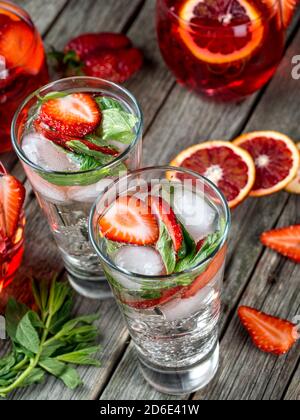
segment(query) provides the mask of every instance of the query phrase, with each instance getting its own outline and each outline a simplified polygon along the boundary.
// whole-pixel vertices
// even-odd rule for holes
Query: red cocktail
[[[23,210],[23,206],[25,197],[25,190],[22,184],[15,178],[11,175],[8,175],[0,162],[0,293],[13,279],[16,271],[20,265],[22,260],[24,249],[24,235],[25,219]]]
[[[197,92],[224,100],[241,99],[261,88],[273,75],[282,57],[284,45],[285,32],[278,0],[157,0],[157,27],[159,43],[164,59],[180,83]]]
[[[13,116],[17,108],[26,96],[48,81],[48,74],[42,41],[40,36],[27,13],[16,5],[6,1],[0,1],[0,113],[1,117],[0,130],[0,153],[11,150],[10,131],[10,127]]]

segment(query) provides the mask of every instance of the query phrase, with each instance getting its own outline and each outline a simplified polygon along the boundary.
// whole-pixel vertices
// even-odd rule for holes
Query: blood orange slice
[[[286,190],[288,192],[295,194],[300,194],[300,166],[299,166],[296,177],[287,185]],[[298,143],[297,146],[300,154],[300,143]]]
[[[232,0],[229,2],[222,2],[218,0],[210,0],[208,3],[201,0],[186,0],[183,4],[179,11],[180,22],[179,31],[181,37],[184,43],[194,56],[203,61],[213,64],[220,64],[229,63],[247,58],[261,45],[264,37],[264,26],[261,17],[261,12],[248,0]]]
[[[290,138],[283,134],[272,131],[262,131],[245,134],[235,140],[234,144],[243,148],[249,152],[255,162],[256,170],[256,178],[255,183],[250,195],[256,197],[268,195],[283,189],[291,182],[296,175],[299,165],[299,153],[295,144]]]
[[[225,196],[231,208],[235,207],[245,199],[253,187],[255,179],[255,165],[250,155],[244,150],[226,141],[212,141],[193,146],[179,154],[171,163],[172,166],[183,167],[195,171],[208,178],[218,186]],[[169,172],[167,177],[173,178],[179,175]]]

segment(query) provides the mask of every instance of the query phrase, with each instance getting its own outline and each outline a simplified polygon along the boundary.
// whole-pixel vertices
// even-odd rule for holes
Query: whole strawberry
[[[56,59],[65,74],[69,76],[78,75],[83,75],[102,78],[117,83],[122,83],[126,81],[131,77],[142,67],[143,61],[143,56],[140,50],[133,47],[130,39],[125,34],[103,32],[105,33],[91,33],[83,34],[69,41],[62,52],[53,51],[50,55]]]

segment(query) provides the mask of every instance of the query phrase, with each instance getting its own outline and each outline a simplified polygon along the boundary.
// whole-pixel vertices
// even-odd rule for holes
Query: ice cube
[[[150,276],[157,276],[165,274],[165,268],[163,262],[159,253],[153,248],[145,246],[133,246],[129,245],[123,247],[118,250],[114,257],[114,261],[117,266],[126,270],[133,273],[138,274]],[[136,282],[127,278],[126,276],[118,275],[117,280],[125,287],[129,289],[133,289],[137,290],[140,285]]]
[[[214,232],[216,228],[217,211],[204,200],[203,196],[188,189],[182,184],[174,189],[174,210],[178,217],[194,240],[197,242],[205,237],[209,234]]]
[[[170,322],[177,321],[181,321],[191,317],[204,308],[211,304],[214,300],[218,298],[220,285],[219,282],[222,282],[223,278],[224,270],[224,264],[216,275],[207,286],[199,290],[194,296],[187,298],[176,298],[159,307],[160,311],[166,320]]]
[[[33,171],[28,169],[29,168],[23,167],[31,184],[35,191],[39,193],[43,198],[55,204],[68,204],[69,200],[67,194],[67,187],[59,186],[53,184],[49,182],[44,179],[39,175]]]
[[[78,202],[89,203],[93,203],[96,199],[105,189],[107,187],[113,182],[113,178],[105,178],[91,185],[85,186],[79,186],[69,187],[68,192],[68,196],[70,200]]]
[[[23,151],[29,160],[39,166],[46,170],[50,170],[64,172],[75,172],[80,170],[80,167],[69,158],[67,153],[57,146],[51,141],[47,139],[39,133],[33,132],[24,137],[22,143],[22,147]]]

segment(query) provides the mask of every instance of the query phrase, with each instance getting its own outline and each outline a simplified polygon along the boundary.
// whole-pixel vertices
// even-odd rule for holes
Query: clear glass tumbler
[[[226,200],[216,186],[208,180],[193,172],[172,167],[158,167],[138,170],[114,182],[98,199],[91,211],[89,230],[91,240],[99,257],[106,275],[135,345],[143,375],[152,386],[161,392],[174,395],[189,393],[201,388],[208,384],[217,372],[219,361],[218,323],[220,315],[221,295],[230,220],[230,213]],[[149,247],[137,247],[113,243],[104,238],[99,228],[101,221],[110,209],[123,197],[143,200],[147,197],[156,195],[163,190],[165,195],[175,197],[177,219],[185,222],[189,232],[197,242],[199,248],[209,236],[215,242],[213,246],[203,248],[202,256],[196,265],[184,270],[164,275],[148,275],[155,268],[149,257],[163,245],[157,243],[149,254]],[[112,257],[112,250],[126,249],[122,259]],[[148,274],[136,274],[140,272],[131,267],[142,267]],[[125,256],[132,252],[130,261],[125,262]],[[119,229],[123,219],[118,217]]]
[[[15,115],[12,126],[12,139],[15,150],[22,164],[35,193],[38,201],[46,217],[59,249],[69,276],[69,281],[76,291],[85,296],[93,298],[107,297],[111,293],[104,276],[96,254],[89,241],[88,232],[88,218],[91,207],[97,196],[121,173],[139,168],[141,163],[143,119],[141,110],[135,98],[125,89],[113,83],[96,78],[80,77],[74,77],[57,81],[47,85],[34,93],[26,99]],[[107,165],[94,169],[78,172],[62,172],[47,170],[29,160],[22,148],[22,143],[24,124],[31,116],[32,109],[37,103],[39,97],[43,97],[52,92],[87,92],[95,94],[102,94],[116,99],[122,103],[126,109],[137,117],[138,122],[135,129],[135,138],[129,147],[113,161]]]

